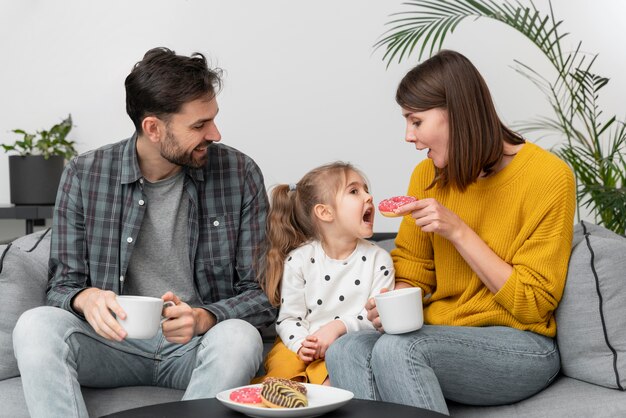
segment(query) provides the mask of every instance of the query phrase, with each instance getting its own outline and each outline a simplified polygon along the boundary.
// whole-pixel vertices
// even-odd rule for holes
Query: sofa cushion
[[[448,402],[449,411],[451,416],[457,418],[576,418],[583,417],[587,418],[626,417],[626,393],[614,390],[607,389],[600,386],[559,375],[551,385],[534,396],[512,404],[495,406],[482,406],[464,405],[452,402]]]
[[[562,373],[570,377],[610,388],[616,388],[622,390],[626,389],[626,238],[597,225],[582,222],[575,226],[573,248],[568,269],[567,281],[562,300],[555,314],[557,323],[557,340],[561,356]]]
[[[0,380],[18,376],[19,372],[13,351],[12,334],[16,321],[23,312],[31,308],[45,304],[45,296],[48,277],[48,261],[50,248],[49,229],[21,237],[6,245],[0,245],[0,305],[2,309],[2,315],[0,315]]]

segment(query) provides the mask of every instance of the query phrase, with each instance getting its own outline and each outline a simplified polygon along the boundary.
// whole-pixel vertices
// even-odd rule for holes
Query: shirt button
[[[133,242],[133,238],[132,237],[128,237],[127,239],[127,243],[131,243]]]
[[[143,178],[140,178],[139,181],[140,184],[143,184],[144,182]]]
[[[141,198],[138,202],[139,205],[142,206],[145,204],[145,201],[142,199]]]
[[[213,223],[213,225],[217,227],[218,225],[219,227],[219,223],[220,224],[218,220],[215,220]]]

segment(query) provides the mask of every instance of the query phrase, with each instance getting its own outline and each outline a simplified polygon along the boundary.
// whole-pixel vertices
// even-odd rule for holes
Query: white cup
[[[421,328],[423,324],[422,295],[421,288],[417,287],[399,289],[375,295],[376,305],[384,331],[389,334],[400,334],[414,331]]]
[[[162,312],[164,307],[176,305],[172,301],[165,302],[161,299],[156,297],[117,295],[117,301],[126,314],[126,319],[122,320],[118,316],[117,320],[127,333],[127,338],[138,339],[151,339],[156,335],[160,326],[167,319],[162,319]]]

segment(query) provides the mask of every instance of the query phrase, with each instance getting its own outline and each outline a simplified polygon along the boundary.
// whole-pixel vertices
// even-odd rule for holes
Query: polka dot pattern
[[[378,247],[362,241],[357,248],[348,258],[341,260],[333,259],[324,254],[321,243],[314,241],[296,250],[286,259],[292,263],[288,266],[296,273],[293,277],[298,277],[298,282],[292,281],[288,291],[282,295],[281,303],[288,302],[289,311],[302,313],[283,318],[281,334],[288,345],[292,345],[331,320],[342,320],[349,331],[364,329],[368,320],[362,312],[363,305],[373,290],[371,286],[375,283],[389,287],[393,277],[392,261],[388,254],[383,255]],[[294,303],[292,297],[303,302]]]

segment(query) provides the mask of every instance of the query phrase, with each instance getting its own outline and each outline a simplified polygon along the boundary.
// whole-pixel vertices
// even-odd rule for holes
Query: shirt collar
[[[195,168],[185,167],[184,170],[194,181],[204,181],[204,172],[203,168]],[[208,168],[208,161],[207,164],[204,168]]]
[[[126,143],[123,151],[121,183],[126,184],[132,183],[137,181],[143,177],[139,166],[136,148],[138,134],[135,132],[131,138]],[[184,170],[194,181],[204,181],[204,173],[203,168],[193,168],[185,167]]]
[[[122,156],[122,168],[121,183],[124,184],[132,183],[138,181],[142,176],[138,161],[136,148],[137,138],[137,133],[135,132],[125,145]]]

